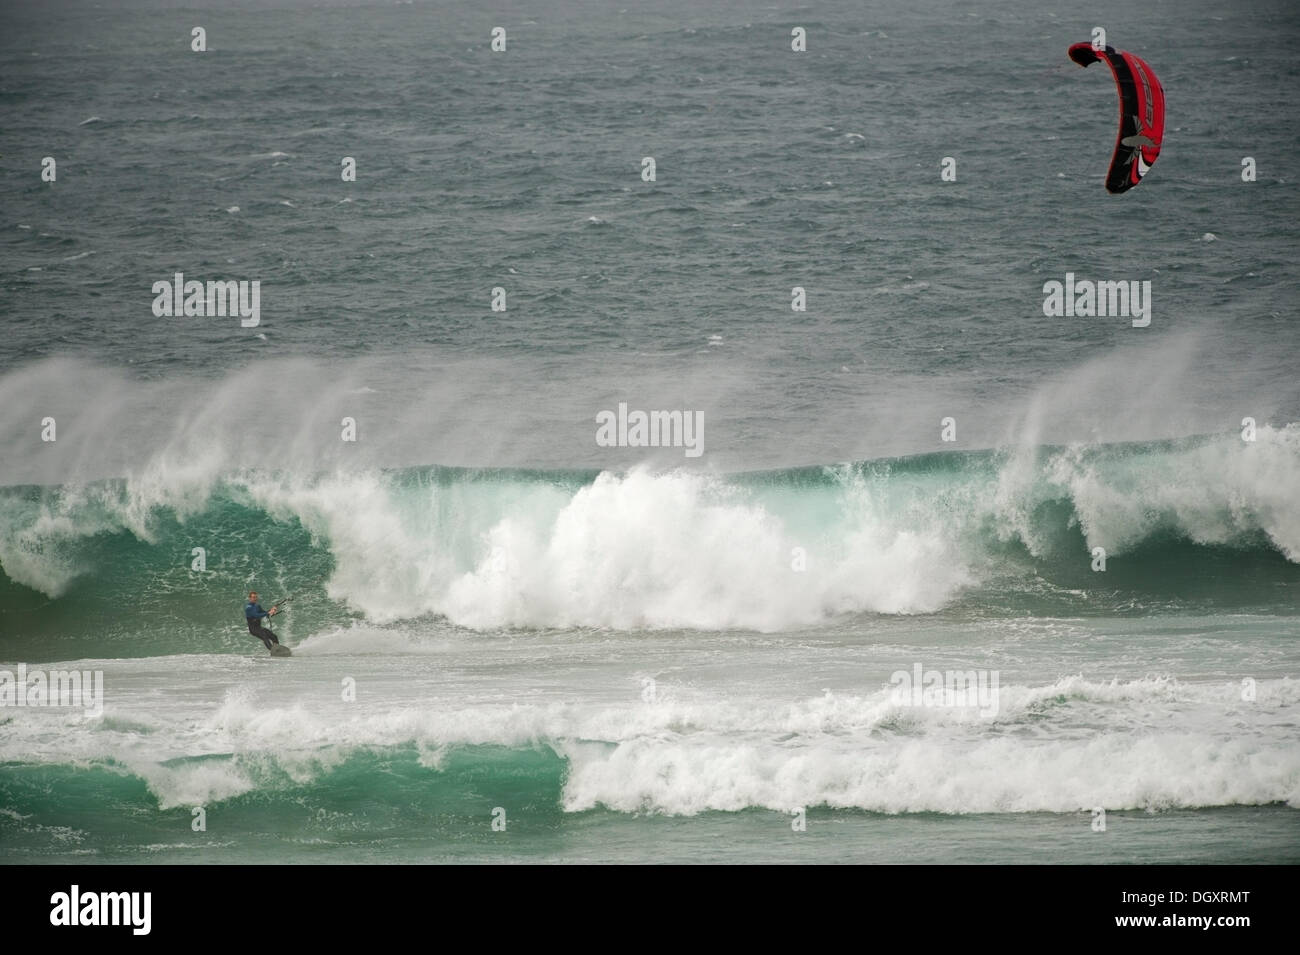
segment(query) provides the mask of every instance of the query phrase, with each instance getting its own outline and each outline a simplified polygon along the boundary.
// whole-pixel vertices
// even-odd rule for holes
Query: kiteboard
[[[288,657],[292,656],[292,652],[288,647],[281,644],[272,644],[270,648],[270,655],[277,657]]]

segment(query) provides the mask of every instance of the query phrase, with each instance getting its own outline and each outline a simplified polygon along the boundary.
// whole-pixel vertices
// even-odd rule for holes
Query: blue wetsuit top
[[[248,620],[256,619],[269,616],[269,613],[262,608],[260,604],[250,601],[245,604],[245,615]]]

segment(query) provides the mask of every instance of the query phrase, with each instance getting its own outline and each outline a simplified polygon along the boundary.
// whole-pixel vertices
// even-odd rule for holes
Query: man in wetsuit
[[[264,610],[258,602],[258,592],[250,592],[248,601],[245,606],[245,614],[249,632],[263,641],[267,649],[271,650],[273,644],[279,644],[277,635],[261,625],[261,619],[272,616],[278,612],[278,607],[273,606],[270,611]]]

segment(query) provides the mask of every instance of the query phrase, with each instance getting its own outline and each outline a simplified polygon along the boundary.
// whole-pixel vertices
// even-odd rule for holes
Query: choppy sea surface
[[[1294,5],[1074,4],[749,3],[289,3],[0,5],[0,860],[11,862],[1300,862],[1300,351],[1295,42],[1300,16]],[[1081,71],[1064,53],[1098,27],[1157,71],[1168,99],[1164,150],[1143,184],[1121,197],[1102,188],[1116,133],[1116,83],[1102,65]],[[1045,315],[1045,282],[1149,281],[1150,318]],[[155,315],[155,283],[259,281],[259,316]],[[597,439],[598,415],[623,406],[701,421],[698,447],[609,447]],[[295,656],[272,660],[242,625],[247,590],[290,601],[273,627]],[[54,706],[33,686],[73,670],[103,690],[84,706]]]

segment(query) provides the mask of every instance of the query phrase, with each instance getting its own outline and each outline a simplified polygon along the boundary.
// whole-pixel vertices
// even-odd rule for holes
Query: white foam
[[[1300,708],[1300,680],[1259,680],[1256,699],[1246,703],[1236,682],[1185,683],[1165,678],[1102,682],[1072,676],[1046,686],[1003,685],[998,715],[990,720],[961,708],[900,706],[886,688],[857,695],[824,693],[807,698],[725,697],[712,690],[662,681],[652,704],[631,693],[620,701],[486,701],[375,672],[358,674],[359,700],[348,704],[320,690],[319,673],[305,673],[295,689],[291,670],[259,682],[255,665],[242,677],[214,668],[229,660],[184,658],[108,662],[110,694],[104,718],[92,721],[62,710],[14,708],[0,742],[0,762],[106,766],[142,778],[164,808],[217,803],[252,791],[306,785],[327,776],[354,753],[378,747],[416,747],[422,765],[438,770],[453,747],[490,744],[515,748],[547,746],[569,761],[562,806],[570,812],[595,808],[680,814],[762,807],[780,811],[822,805],[886,812],[1049,812],[1284,803],[1300,808],[1300,755],[1292,731]],[[224,699],[215,709],[206,702],[224,682]]]
[[[1255,532],[1263,532],[1289,560],[1300,563],[1300,424],[1283,428],[1259,427],[1254,441],[1226,439],[1160,455],[1144,455],[1141,461],[1102,467],[1076,449],[1055,456],[1047,468],[1052,481],[1067,488],[1090,548],[1103,545],[1112,554],[1134,546],[1159,529],[1168,530],[1201,544],[1228,544]]]
[[[0,422],[0,440],[21,441],[21,422],[39,419],[56,395],[87,395],[73,419],[78,439],[8,463],[15,483],[63,483],[56,494],[0,496],[0,562],[11,579],[55,598],[80,574],[96,572],[68,555],[93,536],[125,531],[154,544],[168,511],[183,521],[202,512],[220,488],[265,509],[274,520],[303,524],[333,560],[328,592],[378,625],[429,614],[469,627],[739,628],[768,631],[819,624],[842,613],[931,613],[979,582],[996,560],[988,531],[1044,556],[1058,543],[1066,521],[1044,521],[1056,501],[1072,507],[1088,544],[1118,555],[1163,531],[1206,544],[1249,542],[1263,534],[1289,559],[1300,563],[1300,425],[1260,426],[1252,443],[1234,433],[1170,448],[1082,445],[1051,453],[1036,446],[1037,420],[1076,394],[1108,381],[1084,369],[1055,404],[1036,409],[1023,429],[1029,444],[998,470],[972,457],[969,467],[917,472],[885,463],[865,477],[837,468],[838,483],[750,486],[702,473],[636,471],[602,475],[589,486],[512,476],[420,484],[416,473],[373,470],[366,445],[327,440],[339,420],[321,408],[348,407],[376,396],[365,378],[324,376],[316,366],[251,367],[206,385],[126,383],[115,373],[67,360],[52,360],[0,377],[0,404],[13,408],[11,428]],[[147,439],[148,452],[133,460],[125,485],[84,484],[110,456]],[[244,404],[249,394],[264,394],[294,426],[281,433],[258,433],[261,418]],[[231,470],[267,457],[284,472]],[[166,426],[146,417],[145,406],[171,409]]]
[[[440,614],[467,627],[747,628],[766,631],[813,623],[834,614],[867,611],[910,613],[938,609],[970,578],[942,526],[888,520],[877,512],[861,487],[847,491],[852,512],[831,536],[796,528],[738,489],[701,475],[636,470],[624,477],[606,473],[574,493],[539,484],[509,488],[504,514],[495,498],[443,500],[444,491],[431,487],[419,501],[377,476],[340,477],[294,487],[263,483],[251,487],[257,500],[273,514],[291,513],[329,542],[337,562],[330,591],[379,623],[425,614]],[[809,570],[794,569],[799,546],[806,550]]]
[[[704,811],[763,807],[780,811],[820,805],[891,813],[914,812],[974,813],[1086,811],[1098,806],[1108,809],[1147,809],[1268,803],[1282,800],[1300,809],[1300,750],[1242,738],[1223,739],[1195,734],[1134,737],[1115,733],[1080,740],[1039,742],[1008,738],[955,742],[912,740],[895,745],[846,745],[811,748],[752,743],[747,745],[641,740],[609,750],[580,742],[562,748],[572,763],[564,791],[564,808],[572,812],[601,806],[622,811],[650,811],[688,815]]]

